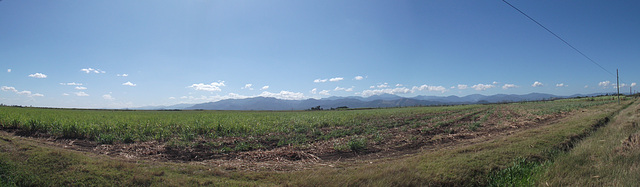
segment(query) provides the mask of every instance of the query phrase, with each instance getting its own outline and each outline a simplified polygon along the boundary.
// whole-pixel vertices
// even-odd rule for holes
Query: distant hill
[[[282,100],[273,98],[261,97],[257,97],[253,98],[220,100],[221,101],[198,104],[192,106],[184,109],[222,110],[302,110],[309,109],[313,107],[320,106],[325,109],[335,108],[345,106],[352,108],[379,108],[409,106],[423,106],[445,104],[440,102],[435,101],[419,100],[399,97],[399,99],[391,100],[384,100],[380,99],[369,101],[351,98],[347,98],[328,100],[306,99],[308,100]]]
[[[475,94],[462,97],[454,96],[418,96],[410,98],[401,97],[396,95],[388,94],[377,95],[368,97],[348,96],[350,97],[332,97],[320,99],[292,100],[285,100],[267,97],[258,97],[242,99],[232,99],[196,104],[182,104],[167,106],[153,106],[134,108],[140,110],[168,110],[179,109],[194,110],[198,109],[207,110],[305,110],[313,107],[320,106],[325,109],[335,108],[345,106],[351,108],[380,108],[393,107],[416,106],[449,105],[487,103],[514,102],[543,100],[574,97],[584,97],[602,95],[601,93],[583,95],[561,96],[539,93],[531,93],[522,95],[512,94],[500,94],[487,96],[478,94]]]

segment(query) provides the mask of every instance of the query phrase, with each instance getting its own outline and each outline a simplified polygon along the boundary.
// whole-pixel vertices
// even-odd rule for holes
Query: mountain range
[[[545,100],[562,98],[583,97],[605,95],[600,93],[584,95],[559,96],[550,94],[535,93],[521,95],[511,94],[500,94],[487,96],[478,94],[475,94],[462,97],[456,96],[419,96],[408,98],[390,94],[384,94],[367,97],[352,96],[346,97],[331,97],[319,99],[293,100],[285,100],[268,97],[259,97],[240,99],[229,99],[211,102],[196,104],[182,104],[167,106],[152,106],[133,108],[139,110],[304,110],[319,106],[326,109],[342,107],[355,108],[380,108],[393,107],[416,106],[450,105],[495,103]]]

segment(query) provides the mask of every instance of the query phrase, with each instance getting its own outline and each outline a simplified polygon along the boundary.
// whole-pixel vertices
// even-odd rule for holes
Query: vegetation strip
[[[529,158],[519,157],[514,160],[512,166],[501,170],[494,171],[489,174],[489,186],[532,186],[540,183],[541,177],[548,167],[554,164],[556,159],[560,155],[572,150],[575,145],[580,143],[583,139],[589,136],[600,128],[609,124],[611,118],[618,115],[619,113],[635,103],[635,102],[624,105],[622,109],[598,121],[597,123],[593,124],[591,128],[584,131],[576,136],[572,136],[569,140],[562,143],[557,146],[546,151],[545,157],[531,157]],[[563,183],[566,184],[575,184],[573,183]]]
[[[541,102],[443,107],[401,108],[354,111],[284,112],[262,112],[192,111],[197,113],[186,113],[188,117],[201,116],[196,123],[185,123],[179,128],[166,121],[157,127],[163,128],[182,129],[168,134],[169,139],[164,146],[172,147],[167,143],[174,142],[176,150],[190,150],[198,152],[198,148],[210,149],[220,145],[234,149],[226,153],[214,153],[220,155],[235,155],[232,160],[203,159],[198,165],[151,161],[143,159],[126,159],[140,151],[120,152],[121,157],[107,157],[103,155],[83,154],[58,147],[44,146],[51,144],[40,139],[15,138],[6,133],[0,134],[0,167],[5,172],[0,172],[0,181],[6,184],[29,185],[61,185],[97,183],[107,185],[142,185],[166,183],[170,185],[204,185],[208,184],[229,185],[267,185],[271,184],[304,186],[325,185],[368,185],[377,186],[400,185],[488,185],[488,173],[506,168],[517,158],[544,158],[552,147],[568,142],[620,108],[613,100],[606,98],[586,98],[569,101],[564,100]],[[23,136],[48,137],[58,142],[65,141],[70,146],[89,143],[92,150],[120,146],[135,150],[146,144],[157,146],[156,139],[141,140],[134,136],[133,143],[126,143],[121,135],[115,134],[113,145],[105,144],[100,145],[90,138],[78,139],[68,139],[57,131],[44,130],[52,127],[50,119],[39,117],[57,114],[61,122],[65,115],[83,113],[75,110],[68,111],[50,110],[7,110],[1,109],[0,123],[4,130]],[[246,134],[231,134],[214,138],[206,136],[218,132],[215,128],[227,126],[223,122],[197,128],[201,121],[209,121],[205,116],[221,119],[230,114],[255,117],[241,120],[254,124],[265,118],[279,116],[281,123],[274,123],[269,126],[267,135],[257,136],[254,126],[243,127]],[[77,126],[83,128],[117,128],[118,132],[139,127],[128,123],[121,125],[122,119],[112,118],[116,120],[100,125]],[[278,145],[281,139],[270,144],[261,143],[261,138],[276,136],[284,133],[307,140]],[[158,114],[133,111],[118,111],[118,115],[129,114],[128,119],[148,119]],[[320,158],[311,153],[324,145],[339,154],[332,158],[330,154]],[[80,121],[93,121],[96,117],[106,119],[111,114],[91,111],[87,117],[94,119],[76,118]],[[433,118],[458,119],[445,127],[437,127]],[[239,169],[249,162],[256,168],[268,168],[257,172]],[[319,123],[312,119],[331,119],[331,116],[339,116],[337,123],[326,121]],[[393,156],[376,159],[372,156],[389,154],[411,154],[411,156]],[[318,138],[335,131],[349,132],[335,134],[326,139]],[[254,158],[273,158],[274,160],[263,162],[253,162]],[[175,155],[186,155],[190,159],[202,156],[179,152]],[[223,165],[239,161],[244,164],[231,167]],[[118,184],[111,180],[121,177],[126,180]],[[279,126],[306,128],[282,130]],[[293,165],[297,168],[314,168],[291,171]],[[359,120],[360,124],[340,123]],[[30,181],[29,177],[36,177],[43,180]],[[88,132],[71,128],[70,132]],[[361,114],[368,114],[371,119],[362,118]],[[480,124],[473,130],[469,124]],[[276,151],[278,157],[268,157]],[[278,163],[273,161],[282,159],[286,162]],[[38,168],[55,168],[52,170],[42,170]],[[199,134],[199,129],[209,133]],[[285,167],[279,167],[283,163],[290,164]],[[276,169],[288,172],[272,172]]]
[[[428,152],[411,157],[397,160],[383,161],[378,164],[367,164],[354,167],[323,168],[312,171],[301,171],[294,174],[284,175],[289,177],[282,179],[288,184],[307,186],[331,184],[337,186],[354,185],[377,186],[418,186],[422,185],[437,186],[451,186],[488,185],[490,180],[486,177],[493,171],[501,170],[508,167],[517,157],[534,158],[544,158],[549,156],[549,150],[557,149],[561,145],[574,140],[576,136],[590,130],[593,126],[610,116],[622,107],[618,105],[611,104],[604,106],[599,106],[568,117],[560,122],[518,132],[505,137],[495,139],[482,143],[465,146],[458,146],[433,152]]]
[[[607,125],[575,145],[571,151],[562,153],[542,172],[537,184],[555,186],[637,186],[640,181],[640,143],[639,139],[640,135],[640,103],[636,102],[626,109],[622,111]]]

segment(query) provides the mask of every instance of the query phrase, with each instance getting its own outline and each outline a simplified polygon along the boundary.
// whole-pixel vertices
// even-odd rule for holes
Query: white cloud
[[[493,80],[492,84],[496,85],[500,83],[496,81],[494,81]]]
[[[81,91],[82,92],[75,92],[73,93],[77,96],[88,96],[90,95],[86,93]]]
[[[59,83],[62,85],[79,86],[84,85],[82,83],[78,83],[72,82],[70,83]]]
[[[99,69],[87,68],[82,69],[80,70],[83,71],[86,73],[95,73],[97,74],[102,73],[106,73],[106,72]]]
[[[30,91],[25,91],[27,90],[23,91],[17,92],[17,94],[29,96],[33,93]]]
[[[540,87],[544,86],[543,83],[536,81],[532,84],[532,87]]]
[[[310,93],[315,94],[317,94],[317,88],[313,88],[310,92]]]
[[[349,92],[353,91],[353,87],[349,88],[340,87],[337,87],[333,90],[336,91],[344,91]]]
[[[252,90],[254,89],[250,87],[252,87],[252,84],[245,84],[245,86],[240,89],[247,89]]]
[[[601,82],[597,85],[603,87],[608,87],[609,86],[611,82],[609,81],[604,81],[602,82]]]
[[[116,99],[109,94],[106,94],[102,96],[104,98],[102,99],[109,100],[114,100]]]
[[[398,87],[402,87],[404,85],[400,84],[397,84],[394,86]]]
[[[174,97],[169,97],[168,99],[173,100],[177,99]]]
[[[326,96],[330,95],[329,92],[329,90],[323,90],[318,93],[321,95],[328,95]]]
[[[375,87],[380,88],[385,88],[389,87],[388,83],[384,83],[376,86],[372,86],[369,88],[377,88]]]
[[[132,86],[133,87],[137,85],[133,83],[132,83],[128,81],[128,82],[121,84],[127,86]]]
[[[80,90],[84,90],[88,88],[84,87],[76,86],[75,89]]]
[[[490,88],[494,88],[495,86],[496,85],[484,84],[476,84],[478,85],[473,85],[472,88],[478,91],[483,91]]]
[[[345,79],[341,77],[336,77],[334,78],[329,79],[330,82],[335,82],[340,81]]]
[[[568,87],[568,85],[563,84],[565,83],[560,83],[555,85],[557,86],[555,87]]]
[[[192,88],[196,90],[207,91],[213,92],[216,91],[221,91],[220,87],[226,86],[224,83],[224,81],[220,81],[216,82],[212,82],[211,84],[205,84],[201,83],[197,84],[193,84],[188,88]]]
[[[264,86],[259,90],[264,90],[269,89],[269,86],[267,85],[265,86]]]
[[[468,88],[468,85],[459,84],[458,83],[457,88],[463,90]]]
[[[588,88],[590,86],[586,85],[585,84],[584,88]]]
[[[10,73],[11,73],[12,69],[7,69],[7,72]]]
[[[445,87],[441,86],[436,86],[422,85],[418,87],[416,86],[415,85],[412,89],[412,92],[419,91],[427,90],[428,91],[435,91],[445,93],[443,92],[447,91]]]
[[[3,86],[1,88],[0,86],[0,90],[4,91],[8,91],[13,92],[20,95],[24,95],[30,97],[34,96],[41,97],[45,95],[37,93],[34,94],[33,95],[31,91],[23,90],[25,91],[18,91],[15,87]]]
[[[68,93],[64,93],[61,95],[65,96],[69,96],[69,94]]]
[[[517,88],[518,86],[514,84],[504,84],[502,87],[502,89],[506,89],[504,90],[512,88]]]
[[[36,73],[34,74],[30,74],[29,77],[38,78],[47,78],[47,75],[40,73]]]
[[[365,78],[362,76],[357,76],[353,79],[358,80],[362,80]]]
[[[315,78],[314,83],[319,83],[326,82],[329,80],[327,79],[316,79]]]
[[[364,90],[361,94],[365,97],[376,95],[385,94],[402,94],[411,93],[412,91],[413,90],[403,87],[399,87],[401,88],[397,88],[389,89],[391,88],[385,89],[368,90]]]
[[[620,83],[620,87],[623,87],[628,86],[626,84],[622,83],[621,85]],[[615,88],[616,88],[617,85],[616,84],[612,84],[612,87]]]
[[[117,74],[117,76],[118,76],[121,77],[119,76],[123,77],[127,77],[130,75],[126,74]]]
[[[7,91],[18,92],[16,88],[15,90],[15,87],[2,86],[3,87],[0,87],[1,90],[3,91]]]
[[[300,100],[305,99],[304,95],[303,93],[286,91],[282,91],[278,93],[273,93],[266,91],[257,96],[266,97],[271,97],[279,99],[288,100]]]
[[[632,84],[631,82],[631,85],[629,86],[634,87],[637,85],[634,81]]]

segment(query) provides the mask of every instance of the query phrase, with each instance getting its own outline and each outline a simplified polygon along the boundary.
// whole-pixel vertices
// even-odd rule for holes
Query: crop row
[[[280,136],[262,138],[277,141],[279,146],[295,143],[307,143],[313,141],[365,134],[377,136],[386,129],[399,127],[408,128],[434,127],[452,124],[464,118],[470,118],[469,128],[475,130],[491,116],[495,116],[496,106],[505,107],[515,111],[521,115],[542,115],[568,111],[614,102],[608,99],[575,99],[567,100],[489,105],[466,105],[439,107],[414,107],[360,110],[324,111],[139,111],[117,110],[86,110],[0,107],[0,129],[14,129],[24,134],[43,134],[67,138],[85,138],[103,143],[144,141],[153,140],[163,141],[176,140],[189,142],[199,138],[212,139],[223,137],[258,137],[275,134]]]

